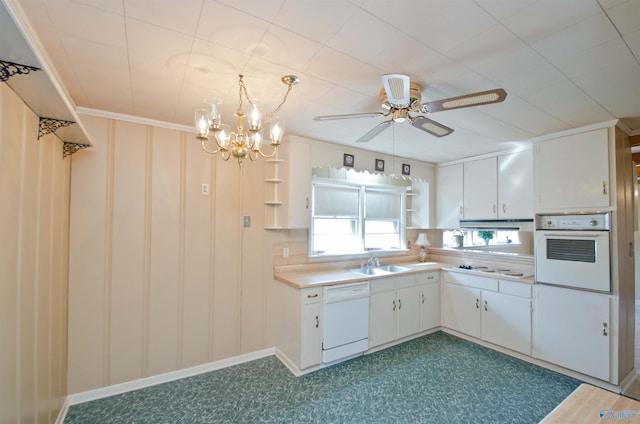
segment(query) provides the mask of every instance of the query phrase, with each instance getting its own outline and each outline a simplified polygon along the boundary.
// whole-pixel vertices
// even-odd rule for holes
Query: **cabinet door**
[[[300,368],[303,369],[320,363],[322,359],[322,331],[320,319],[321,305],[319,302],[312,304],[304,305],[302,309],[301,344],[301,363]]]
[[[421,329],[422,331],[431,329],[440,326],[440,285],[437,281],[436,283],[428,283],[424,284],[420,287],[421,291],[420,295],[421,321]]]
[[[610,303],[609,296],[581,291],[539,285],[537,289],[537,297],[535,309],[537,349],[538,358],[606,381],[610,380]]]
[[[522,298],[493,292],[482,291],[482,339],[500,346],[529,355],[531,354],[531,299]]]
[[[493,157],[485,159],[472,161],[464,163],[464,175],[463,214],[465,219],[493,219],[497,218],[497,159]]]
[[[609,161],[608,130],[605,128],[537,143],[534,147],[534,157],[537,210],[565,209],[589,207],[600,207],[609,206]]]
[[[284,185],[288,185],[287,199],[286,200],[288,207],[288,228],[309,228],[310,216],[309,204],[311,180],[311,172],[310,145],[306,143],[289,141],[288,179]]]
[[[480,322],[480,290],[473,288],[451,284],[443,284],[443,325],[454,330],[479,338],[481,333]]]
[[[447,166],[439,167],[437,171],[436,200],[436,210],[437,228],[444,229],[460,229],[459,220],[463,215],[463,164],[456,164]]]
[[[397,291],[398,317],[398,328],[397,337],[402,338],[420,332],[420,286],[407,287],[409,288],[400,289]]]
[[[532,219],[534,216],[533,203],[533,154],[531,150],[511,154],[498,156],[498,216],[502,219]]]
[[[379,293],[371,294],[370,298],[369,343],[370,348],[390,342],[396,339],[397,329],[397,311],[396,290]]]

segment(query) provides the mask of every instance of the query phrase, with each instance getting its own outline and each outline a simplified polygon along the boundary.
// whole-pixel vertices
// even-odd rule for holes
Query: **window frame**
[[[309,257],[354,256],[369,254],[373,252],[400,252],[406,250],[406,207],[407,203],[406,194],[406,187],[393,185],[364,183],[361,181],[355,181],[328,179],[313,176],[311,184],[311,191],[309,239]],[[360,249],[356,251],[334,252],[318,251],[314,250],[315,244],[314,236],[315,234],[315,219],[328,219],[329,217],[325,215],[315,215],[316,205],[316,186],[331,187],[342,188],[340,187],[357,188],[359,192],[358,199],[357,234],[360,245]],[[397,221],[398,229],[399,244],[398,248],[392,248],[388,249],[380,248],[370,248],[369,250],[365,244],[366,228],[366,189],[373,191],[393,193],[398,194],[400,203],[399,208],[399,215],[396,220],[395,217],[387,217],[384,219],[379,218],[378,221]]]

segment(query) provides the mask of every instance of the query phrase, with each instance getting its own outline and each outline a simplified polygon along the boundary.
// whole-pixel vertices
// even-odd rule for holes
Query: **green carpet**
[[[300,377],[295,377],[273,356],[200,375],[70,407],[64,424],[111,423],[432,423],[537,423],[574,390],[580,381],[525,362],[444,333],[438,332],[379,352],[361,357]]]

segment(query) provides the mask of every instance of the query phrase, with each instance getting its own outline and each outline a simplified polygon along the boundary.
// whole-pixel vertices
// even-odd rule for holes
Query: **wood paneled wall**
[[[68,231],[70,158],[62,159],[62,144],[58,138],[51,134],[38,139],[38,118],[6,84],[0,84],[0,423],[50,423],[55,421],[66,396]]]
[[[269,339],[267,306],[272,283],[272,238],[284,237],[264,230],[264,197],[263,193],[264,161],[239,165],[233,159],[227,162],[203,152],[192,133],[97,117],[85,117],[83,122],[95,147],[77,153],[73,159],[71,195],[69,330],[69,392],[73,394],[256,351],[274,345]],[[251,216],[251,227],[243,227],[244,215]],[[209,184],[209,195],[202,194],[202,184]]]

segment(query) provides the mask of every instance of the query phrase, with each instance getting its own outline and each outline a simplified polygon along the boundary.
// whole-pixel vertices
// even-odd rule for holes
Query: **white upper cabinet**
[[[502,219],[532,219],[534,214],[533,201],[533,154],[531,150],[498,156],[498,216]]]
[[[610,206],[609,171],[609,141],[608,132],[606,128],[558,138],[537,143],[534,148],[534,162],[536,179],[535,196],[537,211],[569,211],[577,209],[605,207]]]
[[[463,217],[466,219],[497,219],[497,159],[493,157],[484,159],[476,160],[464,163],[464,192]]]
[[[311,170],[310,147],[308,143],[300,142],[288,138],[279,150],[277,157],[265,160],[265,227],[270,229],[309,228],[310,213],[309,206],[311,179]]]
[[[531,150],[501,155],[489,158],[471,161],[464,163],[464,202],[463,215],[464,219],[482,220],[487,219],[532,219],[534,214],[533,209],[533,162]]]
[[[437,174],[436,207],[437,228],[444,229],[457,229],[460,227],[459,222],[463,215],[463,164],[455,164],[453,165],[438,167]]]

